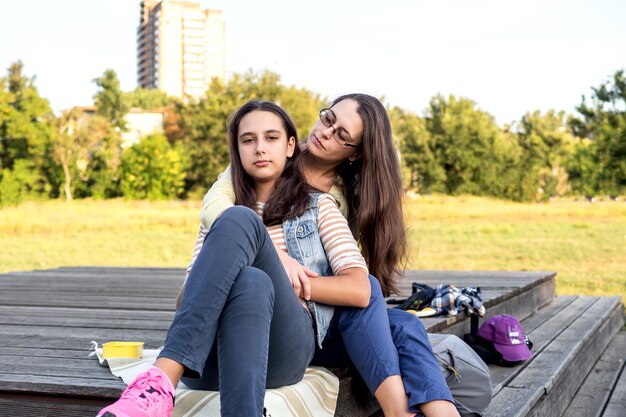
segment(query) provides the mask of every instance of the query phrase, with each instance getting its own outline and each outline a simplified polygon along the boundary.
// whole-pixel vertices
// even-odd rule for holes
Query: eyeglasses
[[[334,124],[336,123],[337,119],[335,114],[331,108],[325,108],[320,111],[319,116],[320,120],[324,126],[328,127],[333,129],[333,137],[338,144],[342,146],[358,148],[360,146],[349,143],[352,139],[349,133],[346,129],[342,128],[335,128]]]

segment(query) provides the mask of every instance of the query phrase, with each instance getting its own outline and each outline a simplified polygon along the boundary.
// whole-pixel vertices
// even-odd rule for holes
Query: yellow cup
[[[112,358],[142,358],[143,354],[144,342],[133,342],[115,341],[103,343],[103,359]]]

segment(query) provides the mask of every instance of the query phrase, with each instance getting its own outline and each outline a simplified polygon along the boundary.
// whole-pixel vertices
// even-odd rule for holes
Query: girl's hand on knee
[[[293,274],[296,276],[290,276],[294,290],[297,296],[306,300],[310,300],[311,294],[310,277],[317,277],[318,274],[305,267],[300,265],[300,268]]]
[[[295,293],[299,297],[309,301],[311,295],[310,284],[310,278],[319,276],[317,273],[305,267],[281,249],[276,248],[280,259],[291,282]]]
[[[286,258],[283,262],[285,269],[294,289],[295,294],[302,299],[309,300],[311,296],[310,277],[318,277],[317,273],[305,267],[289,256],[290,255],[285,254]]]

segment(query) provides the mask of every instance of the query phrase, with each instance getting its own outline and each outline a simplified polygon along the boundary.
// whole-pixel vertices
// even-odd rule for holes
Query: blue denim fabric
[[[365,308],[343,307],[337,306],[321,349],[317,348],[312,364],[330,367],[342,367],[355,366],[372,394],[387,377],[394,375],[400,375],[399,358],[392,339],[384,300],[380,286],[377,280],[370,276],[370,281],[372,289],[369,306]]]
[[[371,293],[370,304],[365,308],[336,307],[334,316],[321,349],[317,349],[311,364],[332,367],[342,367],[355,366],[372,394],[387,377],[400,374],[408,397],[409,411],[419,412],[419,404],[436,400],[454,401],[431,347],[424,327],[418,317],[404,311],[386,308],[382,292],[378,281],[370,275]]]
[[[295,294],[266,229],[256,213],[246,207],[236,206],[226,210],[214,223],[206,238],[202,249],[186,282],[181,304],[176,314],[160,356],[172,359],[185,366],[184,383],[196,389],[220,389],[222,416],[262,415],[265,389],[296,383],[302,378],[314,352],[315,340],[311,318]]]
[[[332,271],[319,235],[318,222],[318,205],[319,193],[312,193],[309,198],[309,203],[304,213],[297,218],[284,220],[283,225],[284,236],[289,255],[301,264],[323,276],[333,276]],[[334,306],[307,300],[307,305],[314,318],[318,346],[321,347],[334,312]]]
[[[405,311],[396,309],[387,309],[392,338],[399,357],[400,372],[409,401],[409,411],[419,412],[418,404],[438,400],[446,400],[454,403],[452,395],[443,376],[441,369],[429,343],[427,333],[420,319],[414,315]]]
[[[387,309],[380,285],[376,279],[370,275],[371,295],[369,306],[365,308],[330,306],[320,303],[309,303],[309,308],[314,314],[317,330],[317,345],[312,364],[331,367],[355,366],[372,394],[388,376],[401,375],[409,401],[411,411],[418,411],[418,404],[434,400],[453,400],[429,343],[424,327],[417,317],[407,312]],[[303,265],[323,276],[333,275],[318,233],[318,215],[317,204],[320,194],[311,194],[308,208],[301,217],[284,222],[284,234],[289,254]]]

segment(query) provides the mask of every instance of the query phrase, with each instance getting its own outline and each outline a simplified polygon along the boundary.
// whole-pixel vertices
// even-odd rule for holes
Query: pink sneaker
[[[125,390],[118,401],[110,405],[103,409],[98,413],[97,417],[170,417],[174,407],[175,389],[167,376],[159,368],[152,366],[146,371],[139,374],[136,378]]]

